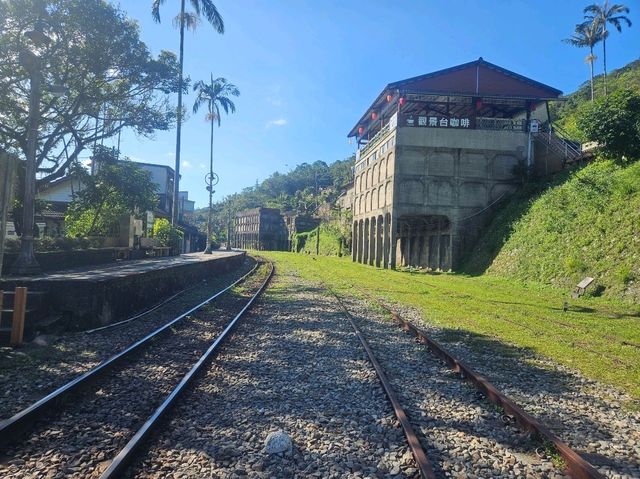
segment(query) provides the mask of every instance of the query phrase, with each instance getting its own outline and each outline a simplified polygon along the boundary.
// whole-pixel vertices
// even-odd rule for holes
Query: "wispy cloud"
[[[199,163],[199,165],[200,169],[205,170],[207,166],[206,165],[205,163]]]
[[[192,165],[189,161],[185,160],[183,160],[182,163],[182,167],[186,169],[190,169],[192,166]]]
[[[285,126],[288,122],[287,120],[283,118],[278,118],[280,119],[271,120],[266,124],[266,128],[269,128],[273,126]]]
[[[283,104],[283,102],[281,98],[272,96],[270,96],[266,98],[266,101],[273,106],[277,107],[281,107]]]

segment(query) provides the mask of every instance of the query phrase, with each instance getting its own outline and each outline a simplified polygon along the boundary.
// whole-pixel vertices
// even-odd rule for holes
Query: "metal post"
[[[26,165],[24,183],[23,220],[20,253],[12,268],[13,273],[19,275],[35,275],[41,272],[40,267],[36,260],[33,247],[36,183],[38,126],[40,113],[41,81],[42,79],[37,59],[33,53],[31,59],[30,95],[27,140]]]
[[[228,212],[227,233],[227,243],[226,250],[229,251],[231,250],[231,203],[229,200],[228,205]]]

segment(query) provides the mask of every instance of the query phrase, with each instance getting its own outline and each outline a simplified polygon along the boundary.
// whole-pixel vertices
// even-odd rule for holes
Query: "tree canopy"
[[[114,150],[98,147],[94,153],[93,160],[100,167],[95,175],[91,175],[83,168],[79,166],[73,170],[73,175],[80,180],[82,187],[76,194],[68,208],[65,223],[68,236],[108,236],[117,225],[123,215],[133,214],[137,210],[143,212],[147,210],[154,210],[157,205],[156,186],[151,180],[149,172],[142,169],[129,159],[117,160],[117,154]]]
[[[589,141],[594,141],[598,143],[599,147],[606,157],[617,161],[628,160],[636,160],[640,158],[640,94],[628,89],[616,91],[608,96],[599,98],[593,103],[584,105],[578,112],[577,125],[584,133]]]
[[[19,54],[26,49],[37,54],[37,70],[42,75],[43,83],[37,154],[39,184],[50,182],[64,175],[85,148],[126,128],[132,129],[139,135],[152,136],[155,131],[169,129],[175,121],[176,112],[169,100],[169,95],[178,91],[178,64],[175,54],[163,50],[155,59],[139,37],[139,26],[115,6],[104,0],[13,0],[0,3],[0,147],[24,157],[26,149],[30,75]],[[38,46],[25,37],[25,32],[40,29],[51,41]],[[47,90],[52,85],[63,85],[67,94],[59,99]]]
[[[313,163],[302,163],[288,173],[282,173],[276,172],[260,183],[256,182],[255,186],[249,187],[213,205],[213,232],[221,239],[226,238],[226,226],[230,207],[232,216],[237,212],[245,209],[259,207],[270,207],[301,214],[314,214],[317,206],[327,203],[333,203],[341,194],[345,192],[352,182],[352,168],[355,158],[352,157],[329,164],[322,161],[317,161]],[[194,221],[203,232],[206,224],[206,209],[196,210]]]

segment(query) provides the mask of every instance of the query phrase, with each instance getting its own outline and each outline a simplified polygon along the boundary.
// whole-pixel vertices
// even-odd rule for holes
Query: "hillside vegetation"
[[[568,291],[586,276],[595,277],[596,283],[590,294],[612,296],[635,302],[640,301],[640,162],[633,163],[640,155],[633,146],[638,134],[638,127],[628,126],[622,118],[638,118],[636,113],[622,114],[614,108],[635,108],[626,98],[640,92],[640,59],[611,73],[607,78],[609,97],[602,97],[602,76],[596,77],[596,102],[591,102],[588,81],[568,97],[566,102],[555,105],[552,114],[560,125],[581,141],[594,141],[587,133],[596,122],[606,134],[606,142],[594,161],[585,167],[528,183],[501,206],[476,247],[465,262],[465,271],[475,275],[485,273],[554,285]]]
[[[551,115],[554,122],[566,131],[577,140],[583,142],[587,141],[584,135],[579,129],[577,125],[577,118],[579,109],[590,101],[590,85],[588,81],[580,86],[576,91],[564,97],[567,101],[551,103],[550,108]],[[614,70],[607,75],[607,87],[609,94],[624,89],[629,89],[640,93],[640,60],[636,60],[619,69]],[[595,92],[596,98],[602,97],[604,88],[602,75],[595,76]]]
[[[467,264],[467,269],[473,273],[481,273],[486,267],[488,274],[513,277],[523,280],[541,282],[568,289],[573,287],[585,276],[596,277],[598,287],[591,291],[640,302],[640,162],[626,166],[619,166],[610,161],[599,161],[558,179],[541,193],[541,184],[533,184],[513,197],[508,205],[496,216]]]

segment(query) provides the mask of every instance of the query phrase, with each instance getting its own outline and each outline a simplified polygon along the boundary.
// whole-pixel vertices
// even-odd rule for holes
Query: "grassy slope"
[[[558,289],[487,276],[472,277],[452,274],[430,275],[384,270],[353,263],[348,258],[312,257],[292,253],[260,252],[263,256],[275,260],[279,268],[296,272],[306,278],[323,281],[343,294],[358,294],[358,287],[379,297],[418,309],[426,321],[451,332],[452,340],[459,336],[459,330],[490,338],[500,344],[527,348],[567,366],[578,369],[585,375],[623,388],[636,398],[640,398],[640,308],[601,298],[584,298],[571,302],[571,309],[566,313],[561,310],[566,296]]]
[[[583,169],[573,172],[565,182],[558,181],[537,197],[535,184],[512,199],[509,205],[496,216],[467,264],[467,271],[478,274],[487,266],[490,274],[546,283],[568,290],[586,276],[595,277],[607,296],[619,297],[632,302],[640,302],[640,162],[623,168],[604,161],[592,163]]]

